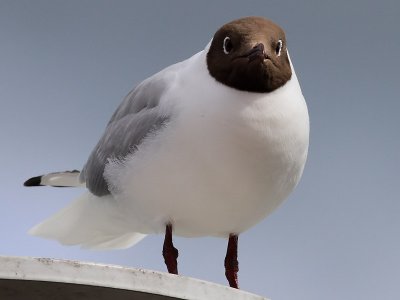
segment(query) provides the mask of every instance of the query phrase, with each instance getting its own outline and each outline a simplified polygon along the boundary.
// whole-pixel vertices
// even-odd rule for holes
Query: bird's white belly
[[[114,197],[127,220],[125,221],[133,231],[145,233],[163,232],[168,221],[173,224],[175,234],[185,236],[227,236],[231,233],[240,233],[254,225],[276,209],[294,188],[300,178],[306,158],[308,142],[308,135],[303,134],[305,128],[297,128],[287,120],[274,121],[255,118],[254,122],[247,122],[245,127],[239,120],[235,126],[220,120],[221,124],[211,124],[216,119],[204,120],[200,114],[196,120],[182,120],[186,125],[172,124],[164,129],[164,134],[147,139],[133,155],[127,157],[124,163],[117,162],[109,164],[105,171]],[[308,126],[308,118],[303,127]]]

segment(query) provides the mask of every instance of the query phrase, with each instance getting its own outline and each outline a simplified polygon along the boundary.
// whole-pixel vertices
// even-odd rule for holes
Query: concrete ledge
[[[45,258],[13,257],[0,257],[0,300],[11,300],[26,299],[33,300],[56,299],[70,300],[92,299],[101,300],[105,299],[120,300],[133,300],[137,299],[144,300],[180,299],[195,300],[267,300],[266,298],[224,286],[191,278],[147,270],[127,268],[125,267]]]

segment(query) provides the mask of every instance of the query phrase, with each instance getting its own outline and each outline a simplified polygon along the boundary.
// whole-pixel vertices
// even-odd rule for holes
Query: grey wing
[[[82,170],[80,180],[85,181],[88,189],[95,195],[100,196],[109,194],[108,186],[103,176],[105,167],[110,158],[124,158],[126,155],[135,151],[145,137],[150,133],[157,131],[167,123],[171,116],[161,114],[159,104],[161,96],[167,88],[165,81],[158,77],[154,77],[146,80],[128,94],[113,115],[107,126],[103,135],[91,153],[87,162]]]

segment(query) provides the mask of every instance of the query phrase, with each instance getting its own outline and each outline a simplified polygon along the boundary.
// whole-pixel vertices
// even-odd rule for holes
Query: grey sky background
[[[109,263],[165,271],[161,253],[163,236],[150,236],[134,247],[123,251],[97,252],[62,246],[54,242],[28,236],[26,232],[30,227],[57,211],[83,191],[75,189],[23,188],[23,181],[32,176],[48,172],[82,167],[115,108],[131,88],[150,75],[203,49],[219,26],[235,18],[251,15],[261,15],[272,19],[286,30],[291,57],[309,107],[311,122],[311,142],[308,162],[301,182],[289,199],[271,216],[241,236],[239,240],[240,280],[241,288],[277,300],[310,299],[400,299],[400,199],[399,195],[400,143],[399,55],[400,51],[400,5],[398,1],[197,1],[74,1],[44,0],[30,1],[0,0],[0,167],[0,255],[41,256]],[[213,238],[188,239],[174,238],[180,251],[179,266],[181,274],[225,284],[223,262],[227,241]]]

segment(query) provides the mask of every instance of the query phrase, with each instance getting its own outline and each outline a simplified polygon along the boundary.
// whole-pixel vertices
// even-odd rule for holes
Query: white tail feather
[[[85,182],[80,180],[80,173],[77,169],[72,171],[56,172],[38,176],[33,177],[24,182],[24,186],[44,186],[65,187],[80,187],[85,186]]]
[[[41,178],[41,185],[52,186],[58,186],[73,187],[84,186],[85,184],[84,182],[80,182],[79,177],[81,172],[77,171],[66,171],[68,172],[63,172],[51,173],[44,175]]]
[[[123,249],[132,246],[145,237],[143,233],[129,232],[126,230],[119,212],[115,209],[116,204],[114,199],[110,196],[97,197],[89,192],[86,192],[75,200],[68,206],[46,220],[32,228],[28,233],[45,238],[58,240],[61,243],[67,245],[80,245],[84,248],[97,249]]]

